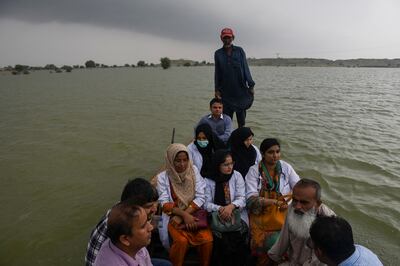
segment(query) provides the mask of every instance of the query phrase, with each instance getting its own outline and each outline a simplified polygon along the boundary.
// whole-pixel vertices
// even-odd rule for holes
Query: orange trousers
[[[212,253],[213,242],[212,233],[210,229],[202,229],[195,232],[191,232],[184,230],[176,229],[173,225],[169,224],[168,227],[168,231],[172,239],[172,243],[171,248],[169,254],[170,260],[174,266],[183,266],[185,257],[187,251],[189,247],[196,247],[198,254],[199,254],[200,266],[209,266]]]

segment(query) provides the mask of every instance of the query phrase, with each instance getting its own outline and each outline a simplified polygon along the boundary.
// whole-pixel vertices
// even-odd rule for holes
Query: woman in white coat
[[[187,147],[182,144],[171,144],[168,148],[165,155],[166,165],[166,170],[160,173],[157,177],[157,190],[159,194],[159,199],[162,209],[162,225],[159,229],[161,242],[169,250],[170,260],[174,266],[179,266],[183,265],[186,252],[190,246],[196,247],[198,251],[200,259],[200,265],[205,266],[209,265],[212,251],[212,234],[210,228],[198,228],[197,220],[193,215],[202,208],[205,201],[205,182],[203,177],[201,177],[197,169],[189,159]],[[169,236],[172,240],[172,244],[169,249]]]
[[[188,145],[189,157],[193,163],[198,169],[203,177],[206,177],[209,170],[210,170],[211,160],[212,156],[216,150],[220,149],[225,148],[225,144],[213,133],[211,127],[207,124],[201,124],[196,127],[195,132],[195,137],[193,142]]]
[[[222,223],[231,222],[236,222],[240,226],[233,231],[222,232],[212,227],[214,239],[214,246],[212,260],[212,265],[235,265],[239,266],[245,264],[248,250],[247,246],[248,232],[248,219],[247,212],[245,208],[245,185],[244,180],[240,173],[232,169],[234,164],[231,153],[227,150],[217,150],[213,156],[212,161],[212,169],[211,173],[206,179],[206,200],[205,207],[207,211],[215,214]],[[240,217],[237,221],[233,221],[235,218],[234,212],[240,212]]]
[[[290,199],[294,185],[299,181],[299,177],[290,164],[280,159],[280,144],[275,138],[268,138],[263,140],[260,146],[260,150],[262,155],[262,161],[257,165],[251,166],[246,176],[246,202],[250,220],[251,245],[250,246],[252,254],[257,257],[257,265],[266,265],[267,259],[267,252],[277,239],[284,222],[288,206],[288,199]]]
[[[249,127],[240,127],[233,131],[228,141],[230,149],[232,153],[233,159],[235,161],[234,170],[240,172],[245,179],[245,177],[250,167],[254,165],[259,163],[262,159],[261,153],[255,145],[253,145],[253,140],[254,134]]]

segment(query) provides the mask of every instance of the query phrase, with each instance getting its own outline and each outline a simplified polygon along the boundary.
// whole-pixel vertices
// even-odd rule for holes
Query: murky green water
[[[43,71],[21,76],[13,76],[0,72],[0,214],[0,265],[82,265],[90,230],[107,209],[118,200],[123,186],[129,177],[144,176],[149,177],[155,173],[163,162],[163,153],[170,141],[172,128],[176,128],[176,141],[186,143],[190,140],[194,124],[207,112],[209,99],[213,92],[213,67],[172,68],[166,71],[154,68],[140,69],[125,68],[119,69],[76,70],[71,73],[53,74]],[[351,222],[357,242],[374,250],[386,265],[398,265],[400,237],[400,69],[318,68],[290,68],[256,67],[251,69],[256,83],[256,100],[248,115],[247,123],[255,132],[257,146],[264,137],[277,137],[281,140],[284,159],[291,163],[300,175],[317,179],[323,186],[323,198],[328,205]]]

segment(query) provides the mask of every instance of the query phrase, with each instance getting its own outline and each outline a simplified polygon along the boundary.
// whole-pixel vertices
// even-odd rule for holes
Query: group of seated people
[[[214,98],[210,103],[211,115],[203,117],[196,127],[194,141],[187,146],[178,143],[172,144],[166,149],[165,158],[166,168],[154,178],[154,186],[142,178],[133,179],[125,187],[119,203],[106,213],[91,234],[86,257],[86,265],[170,265],[179,266],[184,265],[185,256],[189,248],[197,248],[200,265],[314,265],[382,265],[377,256],[367,248],[354,244],[351,226],[347,221],[339,217],[321,201],[321,186],[314,180],[305,178],[301,179],[290,164],[280,159],[281,150],[280,143],[274,138],[263,139],[259,149],[252,143],[254,135],[250,128],[242,127],[231,132],[231,119],[222,114],[222,102]],[[169,254],[169,261],[150,257],[146,247],[150,242],[153,227],[151,221],[158,204],[162,212],[158,228],[161,242]]]

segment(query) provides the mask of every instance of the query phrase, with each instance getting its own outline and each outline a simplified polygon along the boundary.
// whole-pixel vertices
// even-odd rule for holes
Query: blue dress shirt
[[[360,245],[355,245],[355,252],[348,258],[344,261],[343,261],[337,266],[383,266],[383,265],[377,256],[370,250]]]

